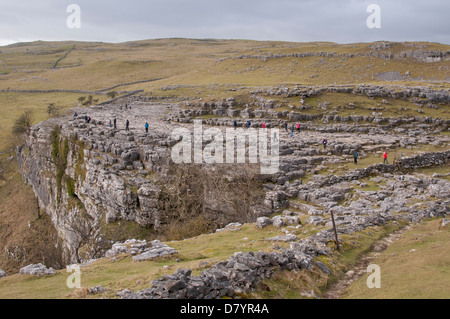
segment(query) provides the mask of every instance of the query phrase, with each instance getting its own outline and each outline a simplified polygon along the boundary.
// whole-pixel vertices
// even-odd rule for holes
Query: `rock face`
[[[146,227],[153,226],[157,227],[159,223],[158,198],[160,193],[160,187],[153,183],[149,177],[150,173],[162,171],[170,159],[170,154],[167,147],[168,135],[164,133],[162,128],[149,134],[144,133],[134,134],[129,131],[119,129],[129,114],[119,112],[114,108],[106,109],[99,107],[94,111],[78,110],[78,116],[53,119],[40,123],[32,128],[24,147],[17,148],[17,156],[20,170],[25,181],[32,186],[41,208],[49,215],[69,251],[77,242],[71,223],[85,213],[93,220],[104,220],[109,223],[119,220],[134,221]],[[151,108],[143,112],[157,117],[160,108]],[[116,129],[107,123],[116,118]],[[92,119],[88,121],[86,111]]]
[[[117,105],[111,105],[78,110],[78,116],[67,116],[42,122],[32,128],[24,146],[17,149],[17,155],[20,172],[27,183],[32,186],[39,203],[39,207],[49,215],[65,244],[71,252],[79,239],[74,230],[73,223],[85,216],[99,224],[103,221],[110,223],[122,220],[135,222],[145,227],[160,227],[161,223],[160,201],[162,185],[157,183],[155,176],[165,176],[171,164],[171,147],[177,142],[171,136],[174,126],[162,120],[162,116],[166,111],[166,106],[158,104],[144,104],[140,107],[134,105],[132,110],[120,110]],[[204,207],[221,213],[219,221],[224,224],[232,222],[227,211],[234,208],[205,195]],[[143,127],[139,129],[137,121],[132,121],[127,131],[123,129],[125,120],[129,118],[149,118],[150,128],[148,134]],[[271,214],[272,210],[264,206],[261,200],[261,204],[250,207],[252,215],[256,217]],[[77,262],[72,255],[72,262]]]

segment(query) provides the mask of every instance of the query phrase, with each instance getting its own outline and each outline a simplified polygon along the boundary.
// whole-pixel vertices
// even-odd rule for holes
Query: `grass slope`
[[[363,276],[343,292],[342,298],[389,299],[405,298],[410,299],[448,299],[450,295],[450,247],[447,242],[450,235],[450,229],[449,224],[441,228],[441,220],[435,220],[430,222],[420,224],[404,233],[398,241],[390,245],[386,250],[373,260],[373,263],[380,266],[381,274],[381,287],[369,289],[366,284],[369,274]]]

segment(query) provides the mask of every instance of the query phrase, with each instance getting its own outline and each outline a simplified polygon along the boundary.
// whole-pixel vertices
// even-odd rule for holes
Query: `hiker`
[[[387,152],[385,151],[383,154],[383,164],[388,164],[387,156]]]
[[[129,131],[129,122],[130,121],[126,120],[126,131]]]
[[[126,103],[125,105],[125,110],[129,109],[128,108],[128,105]]]
[[[118,128],[116,126],[116,118],[114,118],[113,123],[114,129]]]
[[[266,126],[264,122],[262,125],[262,128],[266,128]]]
[[[322,143],[324,147],[325,150],[327,143],[327,139],[324,139]]]
[[[284,124],[285,131],[288,132],[288,124],[286,121]]]
[[[147,134],[148,132],[149,125],[147,121],[145,124],[145,130]]]
[[[75,111],[74,117],[77,118],[78,117],[78,113],[76,112]]]
[[[112,122],[113,121],[109,120],[109,127],[112,127]]]
[[[120,104],[120,110],[122,110],[122,104]]]
[[[235,119],[234,124],[234,129],[238,128],[237,127],[237,122]]]
[[[278,142],[277,134],[278,133],[274,132],[274,141]]]
[[[247,121],[247,128],[250,128],[251,124],[251,122],[249,121]]]
[[[359,154],[356,150],[355,153],[353,155],[354,159],[354,163],[357,164],[358,156],[359,158]]]
[[[291,137],[293,137],[294,130],[294,126],[292,123],[291,128]]]
[[[300,123],[297,123],[297,131],[300,132]]]

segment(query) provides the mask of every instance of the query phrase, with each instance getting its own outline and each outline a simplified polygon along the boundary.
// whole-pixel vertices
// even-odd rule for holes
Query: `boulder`
[[[37,275],[41,276],[46,275],[55,275],[56,271],[52,268],[48,268],[44,265],[41,263],[37,263],[39,264],[31,264],[21,268],[19,271],[19,274]]]
[[[273,224],[273,220],[267,217],[258,217],[256,223],[256,227],[260,229],[264,228],[272,224]]]
[[[152,247],[148,249],[147,249],[142,253],[138,255],[132,257],[133,262],[134,261],[143,261],[157,258],[171,255],[179,253],[176,250],[163,243],[158,240],[153,240],[151,243]]]
[[[93,287],[92,287],[88,289],[88,291],[90,294],[94,294],[105,293],[106,291],[106,289],[101,285]]]
[[[274,226],[274,227],[279,228],[286,225],[286,223],[283,217],[284,216],[276,216],[272,218],[272,222]]]

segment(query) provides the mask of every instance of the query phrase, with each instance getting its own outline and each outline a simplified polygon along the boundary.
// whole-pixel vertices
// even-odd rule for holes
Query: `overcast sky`
[[[41,40],[68,40],[118,42],[169,37],[235,39],[275,40],[301,42],[314,41],[329,41],[341,43],[368,42],[379,40],[398,41],[426,41],[450,44],[450,0],[264,0],[109,0],[105,1],[93,0],[0,0],[0,45],[18,42]],[[77,4],[80,9],[81,28],[69,28],[66,21],[72,13],[67,13],[67,7],[71,4]],[[368,28],[366,21],[373,12],[367,12],[368,4],[377,4],[380,9],[380,28]]]

